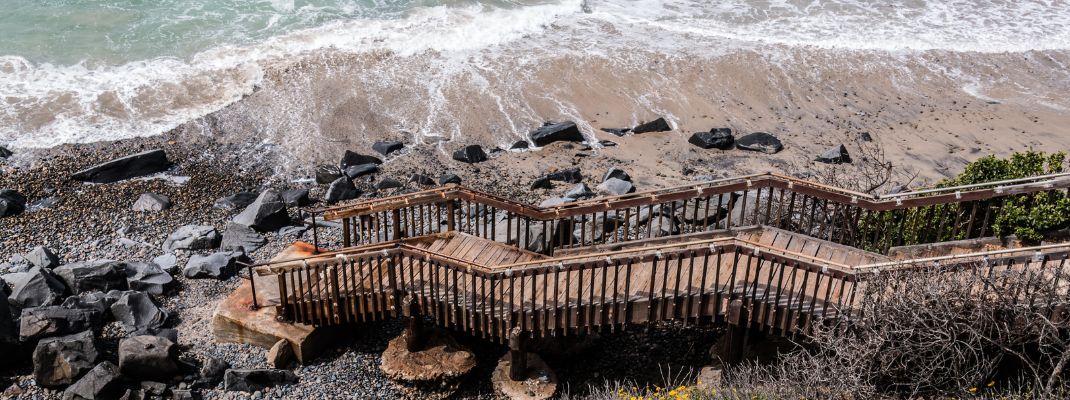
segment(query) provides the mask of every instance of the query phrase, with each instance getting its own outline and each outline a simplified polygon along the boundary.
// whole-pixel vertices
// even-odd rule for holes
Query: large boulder
[[[156,149],[124,157],[93,166],[73,174],[71,178],[78,181],[97,183],[110,183],[153,174],[164,171],[170,168],[172,164],[168,159],[165,152],[160,149]]]
[[[386,156],[394,152],[402,150],[404,148],[404,144],[399,141],[378,141],[373,144],[372,149],[384,156]]]
[[[616,167],[611,167],[604,176],[602,181],[604,182],[612,178],[614,178],[632,183],[632,179],[628,173],[621,169]]]
[[[578,142],[582,142],[586,140],[575,123],[571,121],[556,123],[549,122],[528,134],[535,146],[541,147],[551,143],[559,141]]]
[[[328,184],[344,175],[344,171],[336,165],[321,165],[315,168],[315,180],[317,184]]]
[[[383,164],[382,160],[374,156],[364,155],[347,150],[344,155],[340,163],[340,166],[343,170],[349,167],[364,164]]]
[[[526,140],[520,140],[515,142],[511,145],[509,149],[512,150],[524,150],[530,148],[530,143]]]
[[[637,134],[652,132],[670,131],[672,129],[665,119],[660,117],[656,119],[639,125],[631,129],[631,132]]]
[[[20,318],[20,330],[19,334],[22,341],[30,341],[46,337],[67,335],[85,330],[91,330],[98,331],[102,325],[102,316],[98,311],[87,309],[72,309],[60,306],[47,306],[23,309]]]
[[[367,175],[378,173],[382,170],[378,164],[369,163],[367,164],[353,165],[345,168],[344,173],[341,177],[348,177],[350,180]],[[334,181],[331,180],[323,183],[330,183]]]
[[[140,212],[154,212],[166,210],[172,206],[170,199],[166,196],[153,193],[145,193],[140,195],[133,205],[132,210]]]
[[[213,249],[219,246],[221,238],[215,227],[207,225],[187,225],[179,228],[167,237],[163,245],[163,251],[170,253],[176,250],[198,250]]]
[[[291,219],[284,201],[277,191],[269,189],[263,191],[254,202],[250,204],[247,208],[233,219],[234,223],[247,226],[261,232],[274,231],[290,224]]]
[[[159,308],[149,295],[135,291],[127,291],[122,293],[118,299],[110,308],[111,314],[127,334],[143,334],[154,333],[163,326],[168,317],[168,313]]]
[[[38,342],[32,357],[34,367],[33,374],[36,384],[43,387],[59,387],[71,384],[80,376],[93,368],[98,355],[93,333],[89,330],[66,336],[46,338]]]
[[[162,295],[168,292],[174,282],[173,277],[159,266],[154,263],[136,262],[126,263],[127,282],[130,290],[145,292],[151,295]]]
[[[714,148],[724,150],[728,150],[733,147],[735,140],[730,128],[714,128],[709,131],[697,132],[690,137],[688,141],[691,144],[704,149],[709,149]]]
[[[7,299],[11,304],[19,308],[28,308],[52,305],[62,299],[66,291],[65,285],[50,271],[39,267],[35,267],[26,272],[13,273],[3,275],[2,280],[12,287]]]
[[[117,291],[111,291],[107,293],[99,291],[80,293],[79,295],[66,297],[61,306],[68,309],[78,309],[94,311],[102,316],[110,313],[110,307],[118,298],[121,292]]]
[[[756,132],[741,137],[736,140],[736,147],[743,150],[758,151],[770,154],[775,154],[783,149],[783,144],[776,136],[763,132]]]
[[[123,338],[119,343],[119,368],[123,375],[139,380],[168,381],[179,372],[177,357],[178,348],[173,342],[163,337],[146,335]]]
[[[46,269],[51,269],[59,266],[59,258],[49,249],[45,247],[37,246],[28,253],[22,256],[34,266]]]
[[[213,207],[219,209],[228,210],[243,209],[256,200],[258,194],[253,192],[240,192],[232,195],[220,198],[214,202]]]
[[[236,274],[239,262],[247,262],[248,259],[243,252],[237,251],[225,251],[211,254],[206,256],[198,255],[192,255],[183,271],[184,276],[191,279],[202,279],[206,278],[223,279],[227,279]]]
[[[96,260],[94,261],[71,263],[55,268],[54,272],[63,280],[72,293],[77,294],[87,291],[127,290],[128,286],[126,280],[126,263],[109,260]]]
[[[836,164],[851,163],[852,161],[846,147],[842,144],[828,149],[818,156],[814,161],[830,164]]]
[[[27,199],[23,194],[11,189],[0,190],[0,217],[5,217],[17,215],[25,211]]]
[[[631,182],[616,178],[610,178],[597,186],[597,191],[614,196],[635,192],[635,187]]]
[[[285,204],[289,207],[303,207],[313,204],[309,196],[309,190],[301,188],[283,190],[280,194]]]
[[[91,370],[84,376],[64,391],[63,396],[63,400],[105,400],[118,398],[124,391],[121,387],[122,378],[119,368],[109,361],[103,361]]]
[[[297,376],[292,372],[287,370],[271,369],[232,369],[225,372],[224,379],[224,387],[226,391],[256,392],[271,387],[280,385],[293,384],[298,382]]]
[[[223,238],[220,248],[223,250],[235,250],[244,249],[245,252],[250,253],[255,251],[267,244],[268,240],[251,227],[231,222],[227,227],[223,234]]]
[[[488,159],[486,153],[480,145],[469,145],[454,151],[452,158],[455,160],[467,163],[477,163],[485,161]]]
[[[438,184],[441,185],[454,184],[458,184],[458,185],[462,183],[462,179],[458,175],[450,173],[442,174],[438,179]]]
[[[343,177],[331,183],[325,195],[325,201],[329,204],[333,204],[339,202],[356,198],[362,194],[360,190],[357,189],[349,178]]]

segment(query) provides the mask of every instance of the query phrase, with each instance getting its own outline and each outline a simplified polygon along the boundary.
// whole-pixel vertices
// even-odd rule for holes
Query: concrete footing
[[[412,334],[409,329],[404,330],[400,336],[390,341],[382,356],[381,371],[394,382],[399,391],[410,398],[433,399],[447,398],[457,390],[463,377],[469,373],[476,365],[476,359],[473,353],[456,342],[449,333],[441,329],[431,328],[424,331],[420,341],[423,345],[421,350],[411,351],[407,348]]]
[[[511,400],[542,400],[552,398],[556,392],[558,385],[557,377],[545,362],[537,354],[528,353],[523,357],[527,361],[523,380],[515,380],[510,377],[510,372],[513,368],[512,361],[512,353],[507,353],[500,360],[491,378],[496,393]]]

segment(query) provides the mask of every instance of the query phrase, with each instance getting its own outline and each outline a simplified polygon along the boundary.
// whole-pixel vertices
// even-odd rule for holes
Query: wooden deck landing
[[[493,269],[497,266],[541,260],[548,258],[542,255],[497,242],[458,232],[446,232],[405,240],[404,243],[417,248],[484,267],[488,269]]]

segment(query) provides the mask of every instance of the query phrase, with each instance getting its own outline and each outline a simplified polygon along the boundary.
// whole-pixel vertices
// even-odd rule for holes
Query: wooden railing
[[[1070,184],[1070,174],[1066,173],[964,186],[931,189],[888,195],[869,195],[776,174],[767,173],[571,203],[552,207],[540,208],[462,187],[451,186],[314,211],[324,218],[342,222],[342,248],[448,231],[458,231],[552,256],[555,249],[583,247],[753,225],[771,226],[855,247],[885,253],[890,247],[993,236],[992,226],[1004,203],[1010,199],[1045,192],[1065,193]]]
[[[741,304],[745,314],[732,322],[784,336],[809,329],[817,322],[855,318],[858,296],[870,278],[886,271],[925,268],[949,272],[971,270],[994,274],[1003,271],[1038,271],[1042,274],[1065,274],[1070,245],[1058,245],[866,265],[844,265],[735,238],[722,238],[612,252],[582,255],[502,266],[478,265],[396,242],[256,267],[257,274],[277,276],[280,297],[276,305],[279,315],[286,320],[317,325],[335,325],[400,317],[404,308],[428,317],[438,325],[505,343],[514,328],[535,337],[570,335],[605,330],[624,330],[637,323],[672,320],[687,323],[724,323],[732,303]],[[1055,280],[1050,293],[1040,293],[1049,306],[1067,297],[1067,282]],[[409,307],[402,307],[405,298],[412,302]]]

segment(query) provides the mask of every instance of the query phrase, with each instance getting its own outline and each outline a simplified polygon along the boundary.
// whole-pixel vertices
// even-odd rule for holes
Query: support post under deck
[[[748,328],[746,310],[741,299],[734,299],[729,305],[727,318],[728,328],[721,352],[724,357],[723,362],[728,365],[738,364],[742,361]]]
[[[512,381],[523,381],[527,379],[527,369],[526,336],[519,328],[513,328],[509,335],[510,365],[509,376]]]

